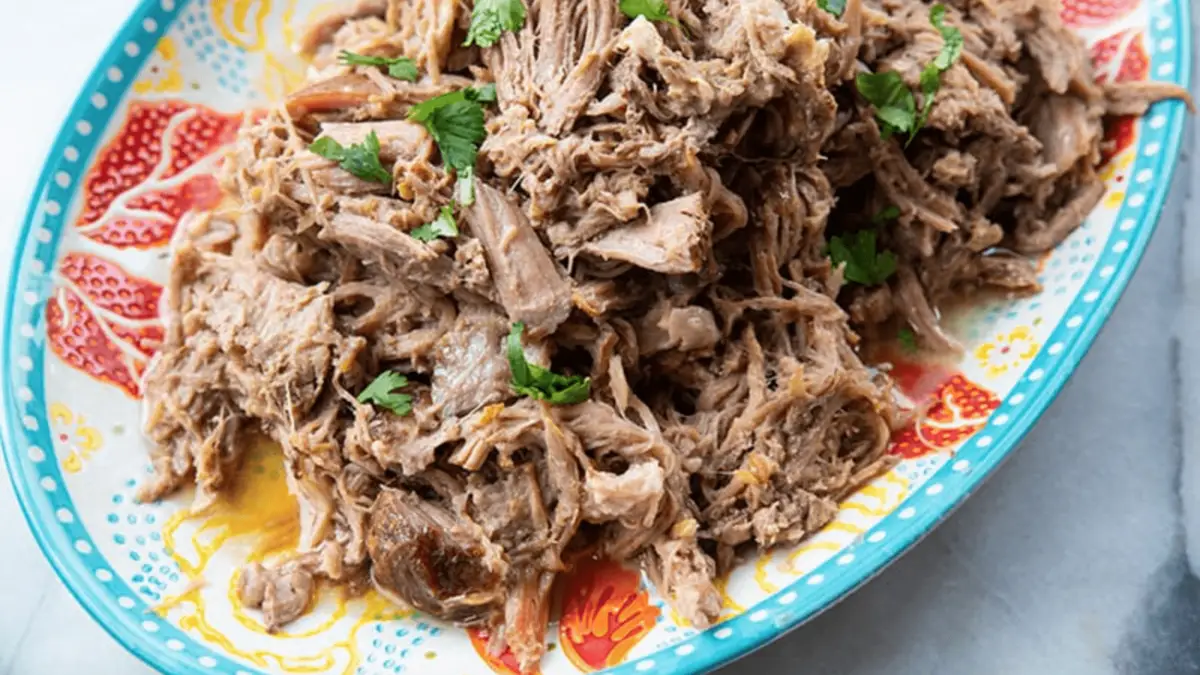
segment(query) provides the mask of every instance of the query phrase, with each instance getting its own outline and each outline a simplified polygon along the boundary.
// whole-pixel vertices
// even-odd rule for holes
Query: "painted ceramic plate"
[[[139,375],[163,331],[157,313],[172,232],[219,198],[212,171],[246,110],[268,105],[301,79],[301,66],[286,50],[296,29],[319,7],[303,0],[156,0],[143,2],[104,55],[75,104],[46,162],[17,245],[2,353],[5,459],[30,526],[58,574],[87,610],[119,641],[150,664],[169,673],[515,673],[512,658],[487,656],[483,636],[448,627],[370,595],[352,599],[324,590],[313,613],[273,636],[233,601],[231,582],[237,565],[284,549],[296,541],[298,518],[277,457],[265,448],[253,454],[244,479],[227,501],[203,517],[188,516],[185,498],[150,506],[134,503],[134,489],[150,470],[139,432]],[[1042,295],[975,308],[958,322],[968,350],[954,367],[899,363],[895,371],[901,387],[912,397],[933,397],[930,415],[894,439],[900,464],[843,504],[835,522],[803,544],[746,563],[721,583],[725,607],[719,625],[699,633],[673,614],[633,570],[600,562],[572,573],[557,590],[561,615],[549,632],[550,650],[540,669],[546,675],[586,672],[701,672],[727,662],[809,619],[873,576],[938,523],[1010,453],[1062,386],[1092,341],[1137,264],[1163,204],[1179,149],[1186,111],[1179,101],[1156,104],[1143,119],[1118,119],[1108,128],[1107,193],[1087,223],[1041,261]],[[1100,78],[1188,83],[1190,40],[1187,0],[1068,0],[1062,17],[1088,39]]]

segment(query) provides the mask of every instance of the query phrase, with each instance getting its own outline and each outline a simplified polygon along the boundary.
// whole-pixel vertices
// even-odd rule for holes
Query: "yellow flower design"
[[[1016,368],[1028,361],[1038,352],[1040,345],[1035,339],[1030,328],[1025,325],[1014,329],[1009,333],[996,336],[995,340],[979,346],[974,353],[979,364],[986,372],[989,377],[997,377],[1006,372],[1011,368]]]
[[[156,93],[174,93],[182,90],[184,81],[179,62],[177,46],[172,38],[164,36],[158,43],[145,71],[145,75],[133,84],[134,91],[139,94]]]
[[[237,45],[250,52],[260,51],[266,46],[267,40],[265,21],[271,10],[271,0],[213,0],[212,10],[217,29],[228,42]]]
[[[69,451],[62,461],[62,468],[69,473],[78,473],[83,467],[84,461],[88,459],[102,446],[103,440],[99,431],[87,424],[83,416],[74,414],[65,404],[55,402],[50,405],[48,411],[52,429],[57,443],[65,445]]]
[[[1103,200],[1104,207],[1108,209],[1118,209],[1125,200],[1126,194],[1125,190],[1115,190],[1107,193],[1106,197]]]

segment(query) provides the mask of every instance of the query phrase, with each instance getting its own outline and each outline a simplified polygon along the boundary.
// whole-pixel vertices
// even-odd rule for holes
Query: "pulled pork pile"
[[[154,500],[195,482],[198,506],[212,502],[231,481],[252,434],[266,434],[282,446],[292,488],[303,508],[300,553],[274,566],[251,565],[239,576],[240,595],[274,629],[306,611],[317,578],[374,586],[423,612],[462,624],[488,626],[496,649],[508,646],[526,668],[541,658],[553,579],[582,555],[637,561],[680,615],[702,627],[716,619],[721,603],[712,581],[748,550],[797,542],[835,518],[838,502],[891,465],[884,449],[901,416],[885,374],[863,365],[858,338],[891,339],[905,324],[925,350],[956,347],[937,325],[937,306],[978,288],[1036,291],[1035,270],[1024,255],[1048,250],[1079,224],[1104,191],[1096,172],[1104,114],[1137,112],[1175,90],[1143,85],[1095,85],[1083,44],[1062,26],[1052,0],[953,1],[931,22],[931,7],[916,0],[847,0],[839,13],[808,0],[672,0],[659,17],[631,11],[619,0],[528,0],[519,21],[495,11],[450,0],[361,0],[311,26],[299,44],[314,58],[309,82],[282,106],[246,125],[222,172],[231,203],[178,241],[166,306],[169,335],[146,377],[146,425],[157,473],[141,497]],[[893,103],[916,119],[898,119],[862,78],[894,72]],[[453,125],[478,113],[481,132]],[[417,105],[433,100],[453,103],[429,114]],[[491,37],[475,23],[500,21]]]

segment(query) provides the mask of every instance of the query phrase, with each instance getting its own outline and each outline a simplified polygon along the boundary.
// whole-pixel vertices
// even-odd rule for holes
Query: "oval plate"
[[[148,506],[133,503],[134,486],[148,474],[147,451],[139,436],[139,375],[162,332],[156,311],[173,231],[219,198],[212,171],[246,110],[268,105],[301,79],[302,67],[285,48],[317,3],[301,0],[153,0],[138,7],[87,81],[46,161],[20,235],[7,300],[3,351],[4,456],[24,513],[45,555],[80,603],[123,645],[157,669],[173,673],[335,672],[340,673],[515,672],[509,656],[488,657],[481,637],[394,608],[374,595],[349,600],[332,591],[321,592],[314,613],[272,636],[231,600],[234,569],[249,558],[268,556],[294,544],[298,519],[277,458],[268,448],[254,451],[230,500],[201,517],[188,517],[185,498]],[[1118,119],[1107,132],[1112,148],[1103,171],[1109,191],[1084,225],[1041,261],[1042,295],[974,308],[957,321],[968,349],[955,368],[900,362],[895,373],[906,394],[936,399],[927,420],[897,435],[893,449],[904,461],[842,505],[836,522],[796,548],[771,552],[740,567],[721,584],[725,602],[721,624],[699,633],[677,619],[635,572],[607,563],[576,570],[558,586],[562,617],[548,632],[551,649],[540,670],[547,675],[600,671],[693,673],[709,670],[787,632],[866,582],[948,515],[1016,446],[1075,369],[1135,269],[1163,205],[1180,146],[1185,110],[1179,101],[1154,105],[1144,119]],[[1189,8],[1186,0],[1071,0],[1062,15],[1089,41],[1100,77],[1188,83],[1190,62]]]

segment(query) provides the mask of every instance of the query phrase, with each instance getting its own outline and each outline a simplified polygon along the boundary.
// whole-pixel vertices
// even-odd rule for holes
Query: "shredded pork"
[[[147,426],[156,472],[142,497],[156,499],[194,482],[202,505],[218,498],[254,433],[279,443],[304,517],[301,551],[281,566],[246,568],[238,593],[274,629],[305,612],[317,578],[372,582],[391,597],[446,620],[491,628],[495,648],[507,645],[526,669],[542,657],[552,580],[584,555],[604,555],[639,563],[679,614],[701,628],[716,620],[721,603],[713,582],[748,551],[798,542],[832,520],[842,499],[891,465],[885,448],[901,417],[885,374],[864,365],[858,346],[909,325],[925,350],[954,350],[957,344],[938,324],[938,306],[978,289],[1032,292],[1039,287],[1028,255],[1048,251],[1076,228],[1104,193],[1097,171],[1104,115],[1141,113],[1150,102],[1182,93],[1164,85],[1095,85],[1083,44],[1061,25],[1053,0],[950,1],[945,20],[964,35],[963,57],[948,67],[925,127],[911,139],[883,133],[873,107],[854,90],[859,73],[895,71],[917,92],[921,70],[943,44],[922,0],[849,0],[838,18],[808,0],[671,0],[679,25],[623,16],[615,0],[528,0],[525,25],[486,48],[461,46],[471,20],[469,4],[451,0],[359,0],[318,21],[299,41],[314,58],[310,80],[282,106],[246,126],[222,170],[230,204],[211,221],[235,224],[236,238],[192,231],[177,250],[167,301],[168,338],[146,377]],[[455,198],[455,179],[426,128],[405,118],[412,106],[439,94],[489,83],[496,86],[473,184],[475,203],[458,207],[459,235],[423,241],[411,235]],[[587,401],[560,406],[516,393],[505,339],[515,322],[525,324],[523,354],[530,364],[592,379]],[[830,240],[873,226],[896,271],[879,284],[852,283],[826,253]],[[359,144],[373,131],[391,183],[369,182],[307,149],[317,137]],[[407,374],[412,411],[402,415],[358,400],[358,394],[385,370]],[[413,83],[336,60],[340,51],[412,58],[422,74]],[[872,216],[889,207],[897,216],[872,226]]]

